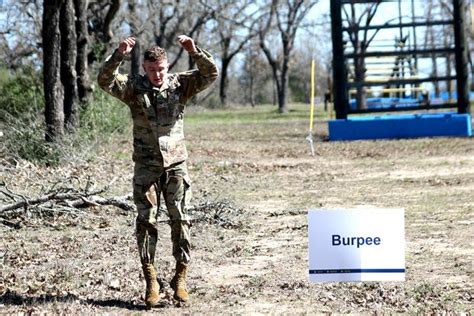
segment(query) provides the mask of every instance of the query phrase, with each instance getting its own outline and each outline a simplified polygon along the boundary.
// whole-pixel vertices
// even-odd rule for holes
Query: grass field
[[[188,163],[193,185],[193,206],[210,204],[208,220],[195,222],[192,229],[193,257],[189,279],[192,303],[178,308],[172,299],[169,287],[165,285],[162,304],[154,312],[169,314],[182,313],[244,313],[387,312],[391,313],[472,312],[473,298],[474,144],[473,138],[443,138],[377,141],[327,142],[327,115],[318,109],[315,124],[315,157],[311,156],[305,138],[308,134],[308,106],[295,104],[287,115],[279,115],[274,107],[262,106],[209,111],[190,108],[185,120],[189,158]],[[134,214],[111,207],[92,207],[75,214],[59,214],[41,217],[24,215],[23,227],[17,230],[0,225],[2,269],[0,283],[0,310],[4,313],[135,313],[143,310],[144,285],[133,233]],[[368,205],[378,207],[404,207],[406,214],[406,283],[378,282],[313,284],[308,281],[307,238],[307,210],[312,207],[345,208]],[[14,165],[3,159],[0,180],[17,192],[30,196],[38,194],[42,187],[59,182],[78,185],[92,179],[98,187],[117,177],[108,195],[123,195],[130,192],[133,166],[131,159],[131,134],[127,132],[115,136],[110,142],[98,148],[94,160],[51,168],[38,166],[22,161]],[[159,276],[167,285],[172,275],[173,261],[167,223],[161,223],[158,262]]]

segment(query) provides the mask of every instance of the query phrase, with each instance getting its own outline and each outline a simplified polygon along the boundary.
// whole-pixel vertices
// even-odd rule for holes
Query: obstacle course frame
[[[349,114],[383,112],[441,109],[451,109],[456,108],[458,114],[470,113],[468,83],[468,72],[467,45],[465,37],[464,14],[465,0],[452,0],[453,18],[432,21],[428,20],[424,21],[391,23],[380,25],[374,25],[358,26],[356,30],[343,26],[342,7],[348,4],[364,4],[390,2],[394,2],[398,0],[331,0],[331,13],[333,52],[333,85],[334,105],[336,113],[336,119],[347,119]],[[436,76],[430,76],[426,78],[394,79],[377,81],[357,80],[349,83],[347,69],[348,60],[358,58],[393,56],[426,56],[430,54],[454,54],[456,75]],[[357,32],[363,30],[398,28],[411,28],[435,26],[436,25],[452,25],[454,32],[454,47],[412,49],[401,51],[394,50],[390,51],[368,51],[363,53],[345,52],[344,41],[344,32]],[[418,84],[425,82],[435,82],[438,81],[456,81],[457,102],[448,102],[437,104],[426,104],[398,107],[372,108],[351,108],[349,104],[349,90],[358,87],[368,87],[384,85],[395,85]]]

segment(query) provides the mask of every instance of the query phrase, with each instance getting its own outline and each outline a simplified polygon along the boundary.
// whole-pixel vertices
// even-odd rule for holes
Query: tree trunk
[[[357,57],[354,64],[355,72],[355,82],[364,82],[365,80],[365,61],[363,57]],[[366,109],[367,107],[366,96],[366,90],[364,86],[359,85],[356,89],[356,99],[357,109]]]
[[[59,140],[62,136],[64,131],[63,126],[64,119],[63,112],[63,106],[62,87],[60,79],[60,53],[61,39],[59,27],[60,10],[63,0],[44,0],[42,42],[43,40],[43,64],[45,109],[46,131],[45,139],[50,142]]]
[[[112,31],[111,28],[112,23],[120,8],[121,4],[121,0],[111,0],[109,9],[108,10],[104,19],[103,30],[103,34],[104,40],[106,43],[110,42],[110,41],[113,37],[114,36]]]
[[[405,59],[406,58],[402,57],[400,59],[400,67],[399,72],[400,70],[399,78],[403,80],[404,78],[405,80]],[[405,93],[403,89],[405,88],[405,85],[402,85],[400,86],[401,90],[399,91],[398,98],[403,98],[405,97]]]
[[[138,38],[138,27],[137,23],[138,19],[136,11],[136,0],[128,0],[128,4],[130,15],[130,20],[131,34],[137,37],[137,40],[135,45],[131,52],[131,73],[133,77],[139,75],[140,69],[140,63],[141,51],[140,42]]]
[[[286,104],[287,98],[287,93],[286,89],[280,89],[278,92],[278,107],[279,113],[287,113],[288,111]]]
[[[274,106],[278,104],[278,95],[279,87],[278,76],[277,65],[273,63],[271,64],[272,74],[272,90],[273,94],[272,99],[272,105],[274,105]]]
[[[451,62],[451,58],[450,54],[446,54],[448,55],[445,55],[446,61],[446,74],[447,76],[451,76],[452,68]],[[447,86],[447,91],[449,100],[451,100],[453,98],[452,91],[452,82],[453,81],[449,80],[446,82]],[[446,43],[445,42],[445,46],[448,47]]]
[[[285,18],[278,12],[277,7],[282,4],[277,0],[273,0],[271,4],[269,17],[259,31],[260,46],[265,54],[267,60],[272,68],[273,74],[273,81],[277,86],[278,107],[280,113],[284,113],[288,111],[287,106],[288,73],[289,67],[289,63],[297,30],[302,20],[316,2],[310,2],[305,6],[306,1],[286,1],[288,11]],[[274,49],[267,46],[265,39],[272,24],[272,20],[276,14],[277,28],[281,37],[282,48],[281,57],[283,58],[282,62],[278,56],[274,57],[272,53]],[[276,73],[279,69],[279,75]]]
[[[432,74],[430,74],[434,77],[438,77],[438,70],[437,63],[437,59],[435,54],[433,54],[431,55],[432,65]],[[433,84],[434,84],[435,92],[435,96],[437,99],[440,95],[440,90],[439,81],[434,81]]]
[[[219,95],[222,107],[227,105],[227,96],[226,91],[227,93],[228,76],[228,72],[229,60],[225,58],[222,59],[221,67],[220,80]]]
[[[277,105],[277,84],[278,86],[277,80],[274,75],[272,82],[272,105],[275,106]]]
[[[88,63],[87,59],[88,51],[88,38],[89,40],[87,25],[87,14],[88,0],[74,0],[76,17],[77,50],[76,68],[77,76],[77,86],[79,99],[82,106],[86,106],[90,98],[92,91],[92,87],[88,71]]]
[[[77,50],[77,43],[75,25],[75,12],[73,0],[65,0],[61,8],[60,17],[61,49],[61,79],[64,89],[64,98],[63,102],[64,114],[64,125],[67,131],[73,132],[79,124],[79,108],[77,82],[76,64]]]
[[[277,87],[278,91],[278,99],[279,113],[286,113],[288,112],[287,101],[288,83],[289,79],[289,53],[284,50],[285,54],[284,59],[282,64],[282,68],[280,76],[280,83]]]
[[[250,93],[249,101],[252,107],[255,107],[255,100],[254,83],[254,73],[253,69],[250,69],[249,74],[249,95]]]
[[[136,43],[131,52],[131,72],[132,76],[138,76],[140,72],[140,68],[141,64],[140,65],[141,52],[141,48],[140,43],[137,39]]]
[[[470,67],[471,74],[470,91],[474,91],[474,61],[472,59],[472,54],[468,53],[467,55],[468,59],[468,63]],[[474,26],[474,23],[473,24]]]
[[[451,57],[450,53],[445,55],[446,61],[446,76],[451,76],[452,68],[451,61]],[[449,101],[453,99],[453,83],[451,80],[447,80],[449,81],[446,81],[446,89],[448,92],[448,97]],[[449,32],[446,27],[443,30],[443,43],[445,47],[449,46],[448,36],[449,38]]]
[[[432,67],[432,71],[431,76],[436,77],[438,77],[438,73],[437,62],[436,54],[431,54]],[[433,27],[429,27],[429,47],[433,49],[435,46],[435,37]],[[434,81],[433,83],[435,90],[435,98],[439,97],[440,93],[439,81]]]
[[[470,91],[474,91],[474,64],[471,60],[470,66],[471,74],[471,78]]]

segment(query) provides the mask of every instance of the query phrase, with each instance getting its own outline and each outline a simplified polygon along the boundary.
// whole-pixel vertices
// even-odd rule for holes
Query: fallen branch
[[[52,201],[64,202],[67,205],[74,208],[81,208],[93,206],[101,206],[110,205],[115,206],[126,211],[134,211],[134,205],[126,200],[130,198],[131,194],[119,197],[111,197],[107,198],[94,195],[82,195],[78,193],[68,193],[58,194],[54,193],[42,196],[38,198],[32,199],[25,198],[25,200],[6,205],[0,209],[0,214],[5,212],[23,208],[26,209],[29,207]]]
[[[111,205],[117,207],[126,211],[134,211],[134,205],[128,201],[132,196],[132,194],[128,194],[120,197],[112,197],[106,198],[98,196],[80,197],[82,198],[70,203],[71,206],[77,208],[82,208],[92,206],[98,206]]]
[[[5,219],[0,219],[0,223],[4,225],[12,228],[17,229],[21,228],[21,224],[19,223],[12,222]]]
[[[134,210],[134,205],[127,201],[131,199],[131,194],[115,197],[103,197],[99,195],[107,191],[116,180],[116,177],[107,185],[101,189],[91,190],[95,186],[89,179],[83,189],[77,189],[71,186],[61,187],[57,188],[57,183],[52,186],[46,193],[38,197],[32,198],[12,191],[4,184],[2,184],[3,188],[0,188],[1,193],[14,202],[0,207],[0,215],[6,212],[22,209],[26,211],[30,208],[44,209],[41,204],[49,203],[48,209],[76,209],[94,206],[99,206],[110,205],[115,206],[126,211],[130,211]]]
[[[23,201],[19,201],[5,206],[0,209],[0,213],[17,209],[22,208],[26,210],[28,206],[32,206],[47,202],[49,201],[60,200],[77,199],[81,197],[81,195],[77,193],[52,193],[33,199],[29,199],[25,197]]]
[[[38,197],[33,198],[20,194],[14,192],[7,188],[5,184],[0,184],[0,192],[7,197],[3,200],[14,200],[14,202],[4,206],[0,206],[0,224],[15,228],[20,228],[21,223],[16,223],[8,220],[18,217],[21,210],[27,211],[31,210],[39,214],[48,214],[61,213],[73,215],[88,214],[81,209],[93,207],[109,205],[114,206],[128,212],[134,211],[135,207],[131,200],[133,194],[128,194],[121,196],[105,197],[98,195],[107,191],[110,184],[104,188],[91,191],[94,188],[89,179],[84,189],[77,189],[70,185],[61,187],[56,183],[46,192]],[[225,200],[218,200],[214,201],[208,201],[195,205],[189,205],[188,214],[192,223],[204,223],[217,225],[226,228],[235,228],[242,227],[244,210],[234,205],[231,201]],[[162,204],[158,212],[166,217],[168,212]],[[170,219],[159,219],[158,223],[167,223]],[[31,216],[27,213],[27,218]]]

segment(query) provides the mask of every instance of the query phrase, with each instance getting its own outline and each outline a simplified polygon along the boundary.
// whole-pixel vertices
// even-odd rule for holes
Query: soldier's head
[[[159,87],[163,84],[165,78],[168,72],[168,66],[169,66],[165,50],[158,46],[153,46],[145,51],[144,55],[144,59],[143,68],[149,80],[154,86]]]

